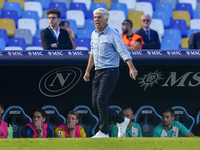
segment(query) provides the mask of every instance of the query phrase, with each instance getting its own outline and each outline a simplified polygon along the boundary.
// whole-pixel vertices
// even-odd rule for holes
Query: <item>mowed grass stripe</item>
[[[196,137],[192,138],[120,138],[98,139],[93,139],[89,138],[81,139],[82,138],[76,139],[69,139],[71,138],[65,139],[0,139],[0,144],[1,150],[55,150],[65,150],[63,149],[70,150],[121,150],[125,149],[144,150],[195,150],[200,149],[200,138]]]

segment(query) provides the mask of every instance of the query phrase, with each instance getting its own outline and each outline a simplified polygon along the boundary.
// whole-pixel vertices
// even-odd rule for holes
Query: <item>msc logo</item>
[[[39,83],[39,89],[41,93],[48,97],[55,97],[60,96],[64,94],[70,90],[77,84],[80,79],[82,75],[82,71],[79,68],[75,67],[64,67],[56,69],[55,69],[46,73],[40,80]]]

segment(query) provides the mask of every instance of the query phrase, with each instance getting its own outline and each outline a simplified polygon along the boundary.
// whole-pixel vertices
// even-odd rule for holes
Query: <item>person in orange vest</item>
[[[127,19],[123,21],[122,26],[123,35],[121,35],[121,37],[125,46],[126,46],[127,50],[131,50],[142,49],[143,42],[143,38],[139,35],[138,34],[134,34],[132,31],[132,28],[133,24],[131,20]]]

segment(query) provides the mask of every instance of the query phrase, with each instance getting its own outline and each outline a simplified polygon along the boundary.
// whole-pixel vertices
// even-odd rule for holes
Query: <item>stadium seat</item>
[[[164,3],[170,3],[172,7],[173,11],[175,9],[176,5],[176,3],[179,1],[177,0],[159,0],[159,2]]]
[[[50,2],[50,0],[31,0],[34,2],[40,2],[43,10],[48,10]]]
[[[93,0],[93,2],[101,3],[99,2],[103,3],[106,3],[108,10],[110,10],[111,0]]]
[[[123,22],[126,18],[126,17],[123,11],[121,10],[110,10],[109,13],[109,18],[111,19],[112,18],[113,19],[114,17],[114,20],[117,20],[122,23],[119,24],[123,23]],[[117,17],[116,18],[116,16],[117,16]]]
[[[6,46],[8,43],[8,35],[6,30],[4,29],[0,29],[0,38],[3,38],[5,41]]]
[[[119,20],[111,19],[111,17],[108,21],[109,26],[112,28],[117,30],[120,35],[122,34],[122,22]]]
[[[200,32],[200,29],[188,29],[187,32],[187,38],[191,38],[189,37],[194,33]]]
[[[191,19],[190,22],[190,29],[200,29],[200,19]]]
[[[89,50],[87,47],[81,46],[77,46],[75,50]]]
[[[4,50],[6,46],[5,40],[4,39],[0,37],[0,50]]]
[[[128,19],[132,21],[133,23],[133,27],[131,28],[136,29],[140,29],[142,27],[141,20],[141,16],[145,13],[142,11],[129,11],[128,15]]]
[[[200,3],[198,2],[196,6],[196,11],[200,11]]]
[[[38,46],[42,47],[41,38],[33,38],[32,46]]]
[[[160,42],[161,41],[161,37],[165,36],[164,35],[164,27],[163,23],[161,19],[152,19],[152,21],[150,25],[150,28],[156,31],[157,31],[158,34],[160,38]]]
[[[164,27],[165,28],[169,28],[170,24],[170,16],[168,12],[160,10],[157,10],[153,12],[153,19],[161,19],[163,23]]]
[[[94,19],[86,19],[85,22],[84,29],[89,28],[95,30],[96,29],[94,23]],[[110,25],[110,24],[109,23],[109,25]]]
[[[111,3],[111,10],[122,10],[124,13],[126,18],[128,18],[128,10],[127,5],[123,3],[119,3],[115,2],[116,3]],[[113,19],[113,18],[112,17],[112,19]]]
[[[39,46],[29,46],[25,48],[27,49],[25,50],[44,50],[43,47]]]
[[[87,17],[85,18],[90,19],[94,19],[93,15],[93,11],[88,11],[87,13]]]
[[[28,29],[16,29],[14,33],[14,38],[24,38],[25,40],[26,45],[28,46],[32,45],[32,42],[33,38],[30,30]]]
[[[66,4],[63,2],[50,2],[49,7],[49,9],[57,8],[61,13],[61,19],[66,19],[66,15],[67,9]]]
[[[181,123],[188,129],[191,131],[194,125],[195,121],[193,117],[189,115],[184,107],[180,106],[173,106],[172,109],[174,110],[175,116],[175,120],[180,122]]]
[[[68,10],[66,16],[67,14],[67,19],[71,19],[75,20],[78,28],[84,28],[85,20],[84,14],[83,11],[79,10]],[[70,26],[72,26],[71,24]]]
[[[39,33],[44,29],[37,29],[35,34],[35,38],[41,38],[41,34]]]
[[[25,2],[24,5],[24,10],[29,11],[37,11],[39,18],[42,18],[42,15],[43,11],[42,6],[40,2]]]
[[[181,38],[182,39],[180,30],[176,29],[165,29],[164,31],[164,35],[163,39],[170,40],[172,40],[177,39],[175,40],[180,46],[181,42]]]
[[[5,0],[0,0],[0,7],[2,11],[3,9],[3,8]]]
[[[90,9],[90,5],[91,7],[92,0],[73,0],[73,2],[78,3],[85,3],[87,10],[88,12]]]
[[[15,24],[13,19],[0,19],[0,29],[5,29],[6,30],[9,37],[13,37],[14,36],[14,32],[16,28],[15,25]]]
[[[185,20],[178,19],[175,19],[171,20],[170,24],[170,28],[175,29],[179,29],[181,33],[182,38],[183,37],[186,37],[187,35],[187,25]]]
[[[166,12],[169,16],[171,19],[173,12],[173,11],[171,3],[165,2],[161,3],[160,1],[160,3],[156,3],[156,10],[154,11],[162,11]]]
[[[43,111],[44,109],[47,115],[45,123],[46,121],[46,123],[51,125],[52,128],[54,128],[62,124],[66,123],[66,121],[65,117],[64,117],[60,114],[55,106],[50,105],[46,105],[42,107]]]
[[[188,11],[173,11],[173,19],[181,19],[186,21],[187,27],[188,28],[190,28],[190,19],[191,19]]]
[[[190,3],[192,6],[194,12],[196,10],[197,0],[179,0],[179,3]]]
[[[144,137],[151,137],[151,133],[154,128],[159,124],[163,121],[162,120],[161,116],[157,114],[156,110],[151,106],[147,105],[143,105],[145,106],[142,106],[137,110],[135,114],[134,121],[135,122],[139,124],[142,130],[142,133]]]
[[[91,40],[91,35],[94,30],[92,29],[86,28],[88,29],[78,29],[77,34],[77,38],[90,38]]]
[[[27,115],[26,114],[23,109],[19,106],[12,106],[8,107],[5,111],[2,116],[2,120],[5,121],[11,125],[13,129],[13,137],[15,138],[19,138],[21,129],[23,129],[21,128],[27,124],[27,123],[32,122],[32,119]]]
[[[6,49],[4,50],[23,50],[22,47],[18,46],[8,46],[4,48]]]
[[[75,38],[75,41],[73,42],[75,42],[77,46],[82,47],[87,47],[89,51],[91,48],[90,47],[90,43],[91,39],[89,38]]]
[[[153,8],[150,2],[136,2],[136,5],[135,10],[138,11],[143,11],[144,13],[145,14],[149,14],[152,18],[153,14]]]
[[[88,107],[84,105],[78,105],[80,106],[76,106],[73,110],[77,111],[78,112],[80,116],[79,118],[79,122],[78,124],[82,126],[83,126],[84,129],[86,133],[87,137],[90,137],[94,135],[95,134],[95,130],[99,122],[98,118],[94,115],[92,113],[89,107]]]
[[[73,0],[50,0],[53,2],[61,2],[65,3],[66,8],[69,9],[69,6],[72,1]]]
[[[21,9],[24,10],[24,4],[25,0],[7,0],[7,2],[16,2],[20,3]]]
[[[153,10],[155,10],[156,0],[138,0],[138,2],[150,2],[152,4]]]
[[[164,38],[163,38],[161,42],[161,50],[178,50],[180,46],[179,41],[178,43],[175,39],[169,38],[170,39]]]
[[[26,48],[26,43],[24,38],[9,38],[8,42],[8,46],[17,46],[22,47],[23,50],[27,49]]]
[[[194,11],[193,15],[193,19],[200,19],[200,11]]]
[[[108,9],[106,3],[99,3],[95,2],[97,3],[92,2],[91,4],[90,11],[93,11],[98,8],[103,8]]]
[[[190,15],[191,20],[193,17],[193,12],[192,5],[189,3],[177,3],[176,6],[175,10],[180,11],[188,11]]]
[[[46,13],[47,13],[47,10],[43,10],[43,13],[42,18],[39,19],[45,18],[46,20],[48,17]]]
[[[43,18],[39,20],[39,29],[44,29],[48,27],[49,25],[48,19],[44,18]]]
[[[18,16],[17,11],[11,10],[2,10],[1,13],[1,18],[6,18],[13,19],[15,23],[16,28],[18,25],[18,21],[19,17]]]
[[[118,0],[119,3],[125,3],[126,4],[129,11],[131,10],[135,10],[136,0]]]
[[[34,19],[38,28],[39,25],[39,17],[37,11],[22,11],[22,18],[33,19]]]
[[[183,49],[187,49],[188,47],[188,40],[190,39],[186,38],[182,38],[181,43],[181,48]]]
[[[74,3],[70,3],[70,8],[68,9],[73,10],[79,10],[83,11],[85,18],[87,17],[87,9],[85,3],[76,3],[72,2]]]
[[[21,16],[22,11],[21,8],[20,3],[16,2],[5,2],[4,5],[4,10],[12,10],[17,11],[19,19]]]
[[[22,19],[24,18],[18,20],[18,28],[21,29],[30,29],[33,37],[35,36],[36,29],[37,29],[35,20],[33,19]]]

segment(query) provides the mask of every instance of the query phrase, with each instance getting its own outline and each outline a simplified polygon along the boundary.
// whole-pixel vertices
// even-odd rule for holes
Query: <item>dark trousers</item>
[[[119,114],[114,110],[109,108],[108,103],[109,98],[111,94],[118,79],[119,75],[119,68],[105,68],[107,69],[96,70],[95,75],[93,82],[92,89],[92,104],[94,108],[98,110],[99,116],[99,130],[104,133],[107,134],[109,133],[109,119],[115,123],[120,123],[124,121],[124,117]]]

